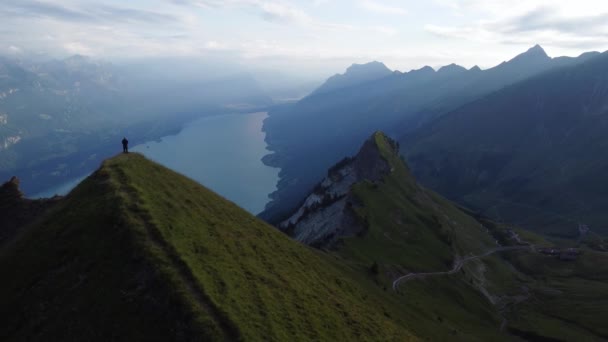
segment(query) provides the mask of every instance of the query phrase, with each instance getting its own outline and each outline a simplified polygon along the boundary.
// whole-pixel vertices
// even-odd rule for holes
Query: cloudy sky
[[[171,0],[0,0],[0,54],[35,55],[48,54],[58,57],[74,54],[83,54],[111,60],[138,57],[177,56],[231,59],[243,64],[270,68],[324,71],[340,71],[351,63],[378,60],[385,62],[391,68],[405,71],[425,65],[438,66],[454,62],[469,67],[475,65],[490,67],[517,54],[538,43],[552,56],[577,55],[584,51],[608,49],[608,1],[576,0],[427,0]]]

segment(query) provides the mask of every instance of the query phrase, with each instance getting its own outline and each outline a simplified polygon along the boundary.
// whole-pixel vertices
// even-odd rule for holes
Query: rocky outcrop
[[[352,194],[352,186],[364,180],[378,182],[391,172],[391,166],[383,157],[376,140],[379,134],[384,138],[388,139],[381,133],[376,133],[366,141],[355,157],[344,159],[328,170],[327,176],[303,202],[301,206],[287,219],[280,223],[279,228],[300,242],[317,247],[329,247],[341,237],[353,236],[365,230],[365,225],[357,218],[354,209],[357,205],[357,200]],[[396,144],[391,144],[392,148],[396,148]]]
[[[0,245],[14,236],[20,227],[24,226],[41,216],[44,212],[59,201],[61,197],[57,196],[49,199],[32,200],[25,198],[19,187],[19,179],[13,176],[9,181],[4,183],[0,188]]]
[[[0,188],[0,205],[6,203],[16,200],[23,200],[23,194],[19,188],[20,180],[16,177],[12,177],[9,181],[3,184]]]

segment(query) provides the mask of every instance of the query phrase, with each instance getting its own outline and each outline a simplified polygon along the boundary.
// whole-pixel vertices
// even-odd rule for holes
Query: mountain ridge
[[[0,250],[0,318],[8,328],[0,330],[0,339],[8,341],[37,340],[148,340],[157,341],[240,340],[444,340],[465,341],[478,340],[507,341],[519,336],[575,339],[597,339],[608,334],[601,323],[606,301],[605,294],[608,271],[607,255],[586,249],[578,258],[563,261],[543,255],[530,244],[553,247],[540,236],[477,218],[417,183],[399,154],[397,143],[379,131],[365,142],[356,160],[347,159],[330,170],[330,175],[347,167],[359,168],[360,180],[348,186],[354,200],[352,209],[364,229],[356,234],[339,235],[331,248],[314,249],[295,241],[206,188],[136,153],[122,154],[108,160],[38,220],[22,226],[19,236]],[[12,195],[17,184],[10,182]],[[561,296],[550,295],[559,288]],[[578,307],[573,316],[571,306]]]
[[[399,144],[382,133],[376,132],[364,144],[361,150],[371,147],[380,154],[368,170],[377,169],[382,170],[370,178],[353,176],[352,168],[361,154],[345,159],[329,169],[328,175],[303,204],[304,215],[295,214],[295,224],[287,226],[286,232],[303,242],[328,251],[362,271],[371,273],[378,284],[400,294],[396,301],[409,308],[413,301],[422,303],[414,306],[418,316],[437,315],[438,321],[458,327],[458,336],[443,337],[438,340],[470,339],[493,340],[503,338],[511,340],[519,338],[539,340],[564,339],[568,340],[601,339],[608,333],[600,322],[607,315],[601,293],[606,287],[602,279],[608,278],[608,268],[603,263],[608,257],[603,246],[595,250],[588,249],[585,242],[573,248],[574,241],[561,241],[560,247],[538,235],[509,225],[499,224],[452,203],[418,183],[399,154]],[[351,215],[351,220],[331,220],[341,198],[347,198],[351,204],[343,215]],[[476,333],[470,336],[465,328],[471,318],[477,322]],[[310,240],[306,230],[321,237],[318,241]],[[491,328],[494,324],[503,335],[492,335]],[[560,288],[560,295],[546,295],[550,291]],[[571,309],[574,305],[578,308],[576,316]],[[325,239],[328,233],[335,235],[330,239]],[[451,294],[438,301],[446,293]],[[428,322],[418,321],[423,326]],[[318,201],[307,201],[316,197]]]
[[[281,230],[285,231],[297,241],[310,245],[321,247],[329,246],[341,237],[355,235],[363,232],[367,228],[359,220],[353,208],[358,201],[352,194],[351,187],[364,180],[378,182],[391,172],[391,167],[386,159],[381,154],[376,140],[385,138],[376,136],[383,133],[377,132],[367,139],[357,154],[353,157],[344,159],[329,169],[326,177],[305,200],[303,205],[292,215],[278,225]]]
[[[333,92],[341,89],[359,85],[368,82],[374,81],[393,74],[394,73],[382,63],[377,61],[373,61],[365,64],[354,64],[347,68],[344,74],[337,74],[327,79],[323,84],[313,91],[311,95],[314,95]]]
[[[482,211],[493,205],[499,215],[527,227],[533,226],[565,236],[574,237],[578,234],[577,225],[583,223],[598,227],[602,232],[601,187],[590,186],[593,182],[603,184],[600,175],[606,163],[598,147],[604,145],[599,130],[606,125],[604,101],[605,85],[604,73],[608,60],[607,52],[600,54],[583,54],[584,60],[580,63],[540,74],[465,105],[409,136],[402,136],[400,141],[409,147],[406,154],[421,181],[451,198],[466,202]],[[473,165],[466,176],[457,170],[465,159]],[[486,151],[474,146],[486,146]],[[497,213],[486,213],[495,218]],[[466,135],[456,137],[466,131]]]
[[[327,168],[344,156],[354,154],[360,142],[368,137],[373,131],[382,130],[393,136],[399,136],[412,132],[430,122],[468,103],[500,89],[551,69],[560,68],[586,61],[594,55],[586,55],[572,59],[547,59],[543,49],[534,47],[510,60],[490,69],[455,73],[439,73],[428,67],[400,74],[393,74],[377,80],[323,94],[312,94],[293,105],[271,110],[263,128],[271,153],[262,160],[268,165],[282,169],[276,192],[271,195],[272,201],[260,216],[275,223],[288,211],[292,210],[323,176]],[[313,160],[305,165],[300,164],[302,160]]]
[[[101,168],[79,185],[39,221],[27,227],[18,239],[0,251],[0,317],[9,329],[0,331],[2,340],[83,340],[195,340],[320,339],[324,340],[345,339],[356,336],[416,339],[404,326],[382,313],[394,312],[381,292],[365,290],[351,279],[351,271],[335,263],[332,259],[299,244],[202,186],[135,153],[128,153],[105,161]]]

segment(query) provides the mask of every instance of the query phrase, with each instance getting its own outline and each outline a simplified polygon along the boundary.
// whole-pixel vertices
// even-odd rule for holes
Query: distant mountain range
[[[587,224],[600,233],[608,233],[608,182],[605,176],[608,172],[608,157],[605,153],[608,143],[608,55],[604,52],[580,64],[550,71],[505,88],[476,101],[467,104],[409,135],[403,136],[404,151],[415,173],[423,183],[445,195],[480,210],[489,216],[522,225],[540,231],[571,237],[578,237],[578,224]]]
[[[133,143],[178,130],[181,124],[205,113],[245,112],[273,104],[254,76],[244,72],[200,79],[184,64],[154,73],[122,68],[81,56],[42,63],[0,59],[0,177],[9,180],[0,186],[0,340],[5,341],[443,341],[598,341],[608,339],[608,237],[606,198],[608,194],[608,53],[586,53],[576,58],[550,58],[539,45],[489,70],[448,65],[435,70],[429,66],[403,73],[390,70],[380,62],[353,66],[332,77],[304,99],[274,106],[263,127],[272,153],[263,158],[266,164],[281,167],[280,182],[261,220],[199,184],[134,152],[108,158],[65,197],[28,199],[21,189],[31,183],[56,182],[72,172],[95,168],[126,131]],[[297,86],[278,97],[301,92]],[[23,180],[11,176],[15,171],[25,175]]]
[[[91,172],[124,135],[129,135],[132,143],[155,139],[178,131],[185,122],[200,116],[249,111],[267,107],[274,103],[251,75],[241,72],[187,79],[153,65],[140,65],[139,69],[120,66],[82,56],[73,56],[62,60],[33,61],[0,58],[0,177],[5,178],[17,175],[23,179],[27,193],[35,193],[63,181]]]
[[[436,71],[429,67],[404,73],[395,72],[381,78],[338,89],[329,93],[314,93],[295,104],[272,111],[264,126],[272,153],[263,159],[267,164],[282,167],[278,189],[272,196],[273,200],[261,217],[276,222],[283,220],[286,214],[295,208],[298,204],[323,176],[326,168],[332,165],[332,161],[355,152],[356,142],[378,129],[384,130],[391,136],[398,137],[404,146],[403,153],[409,157],[424,155],[428,158],[439,158],[424,152],[424,139],[433,125],[443,122],[442,133],[458,140],[458,133],[468,145],[453,144],[462,147],[457,154],[467,155],[475,145],[476,124],[474,120],[458,121],[457,117],[464,117],[469,103],[477,103],[476,113],[491,122],[493,115],[499,115],[508,122],[514,113],[506,113],[503,109],[512,107],[532,88],[528,80],[550,73],[568,75],[571,71],[595,67],[596,78],[601,76],[605,69],[595,62],[603,57],[597,52],[586,53],[576,58],[562,57],[550,58],[538,44],[512,59],[492,68],[485,70],[475,67],[468,70],[456,65],[445,66]],[[421,165],[420,159],[411,161],[414,172],[420,175],[422,182],[434,188],[438,184],[447,184],[447,174],[437,173],[444,179],[433,179],[431,170],[418,170]],[[510,93],[499,106],[486,100],[496,92],[503,93],[509,89],[521,89]],[[574,84],[565,76],[556,80],[552,86],[570,90],[575,93]],[[448,191],[447,195],[481,209],[486,208],[477,201],[465,201],[464,193]],[[480,173],[475,164],[459,164],[460,169],[449,176],[458,177],[458,172]],[[572,117],[576,122],[579,112],[593,104],[584,101],[596,101],[589,98],[581,98],[578,109],[573,108]],[[520,172],[531,173],[532,164],[522,165]],[[456,122],[460,125],[453,132],[449,126]],[[558,207],[547,206],[547,210],[560,211]],[[507,216],[521,223],[521,217]],[[485,191],[486,187],[477,187],[475,191]],[[488,202],[485,206],[490,207],[498,203]],[[562,97],[554,103],[561,103],[566,99]],[[512,131],[513,139],[516,140],[516,131]],[[442,193],[445,187],[435,188]],[[543,101],[552,101],[548,96]],[[548,130],[554,126],[545,125]],[[544,86],[538,82],[534,86]]]

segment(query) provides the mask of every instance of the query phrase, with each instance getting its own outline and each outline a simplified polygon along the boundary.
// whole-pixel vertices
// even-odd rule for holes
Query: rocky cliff
[[[357,154],[353,157],[344,159],[329,169],[327,176],[303,202],[301,206],[287,219],[279,224],[279,228],[300,242],[317,247],[328,247],[340,237],[353,236],[365,230],[365,224],[355,216],[354,209],[357,205],[357,201],[351,191],[353,185],[364,180],[372,182],[379,182],[391,172],[391,166],[383,157],[376,142],[376,135],[381,133],[376,133],[367,140]],[[397,151],[397,144],[392,144],[393,148]]]

